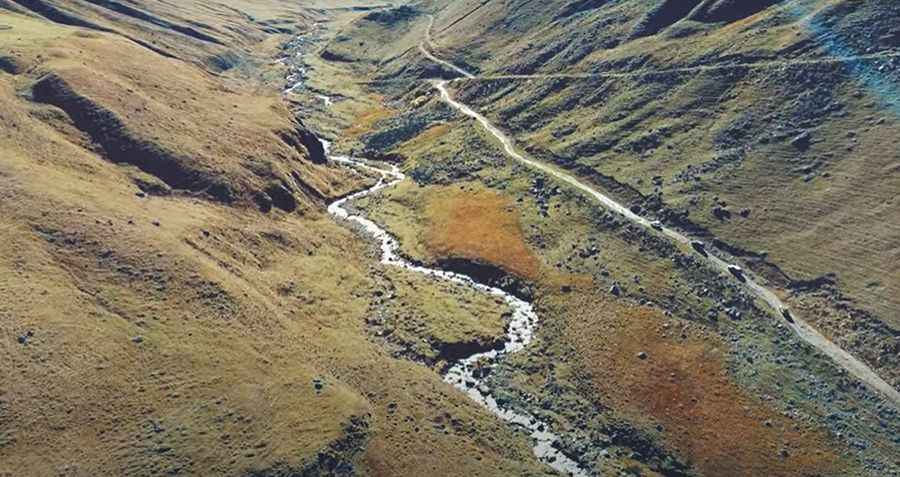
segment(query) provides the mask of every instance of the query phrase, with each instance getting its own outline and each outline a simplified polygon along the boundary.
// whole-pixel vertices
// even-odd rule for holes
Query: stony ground
[[[359,106],[369,111],[394,111],[394,115],[364,126],[371,131],[345,140],[343,147],[399,155],[410,180],[380,197],[357,204],[398,236],[408,256],[434,264],[460,258],[494,264],[525,283],[545,318],[535,348],[504,363],[494,375],[495,385],[505,390],[508,402],[532,410],[536,402],[556,428],[566,430],[564,446],[596,470],[719,475],[876,475],[896,473],[897,441],[883,430],[895,427],[898,412],[876,395],[848,379],[825,357],[803,343],[735,285],[692,258],[690,252],[673,247],[603,211],[563,185],[511,163],[483,129],[450,111],[418,77],[439,74],[412,51],[427,19],[421,10],[419,15],[409,13],[363,18],[344,30],[342,41],[328,45],[347,59],[340,67],[381,80],[372,86],[381,102]],[[541,147],[544,108],[562,120],[576,121],[561,104],[528,96],[563,90],[571,82],[519,81],[458,82],[461,97],[484,109],[519,137],[528,153],[553,161],[557,156]],[[852,325],[869,336],[852,347],[888,378],[895,380],[890,330],[870,315]],[[615,175],[588,175],[611,192],[634,198],[641,207],[659,208],[660,201],[616,177],[651,177],[622,170]],[[791,285],[803,310],[815,300],[799,295],[824,296],[829,285],[811,282],[807,287]],[[472,229],[457,221],[468,207],[477,207],[479,217],[492,217]],[[752,257],[723,241],[720,249],[735,260],[746,259],[757,270]],[[385,36],[391,30],[399,42],[355,48],[349,46]],[[719,214],[734,222],[755,212],[721,208]],[[879,343],[875,356],[861,344],[869,339]],[[317,88],[328,89],[328,79],[313,80]],[[836,310],[812,313],[826,321]],[[380,70],[368,59],[384,57]],[[775,266],[762,258],[758,270]]]

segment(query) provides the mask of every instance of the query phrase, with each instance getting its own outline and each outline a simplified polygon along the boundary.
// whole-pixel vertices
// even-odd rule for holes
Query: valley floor
[[[534,4],[514,15],[492,2],[430,0],[404,7],[359,1],[256,1],[0,1],[0,350],[0,475],[481,475],[900,476],[900,402],[896,356],[880,351],[894,342],[876,314],[836,329],[837,316],[867,314],[830,282],[804,295],[772,262],[716,238],[720,232],[732,239],[744,233],[684,219],[621,179],[633,170],[616,171],[587,153],[570,162],[565,147],[593,149],[578,141],[613,137],[618,129],[575,134],[590,107],[559,108],[554,95],[588,95],[583,85],[675,75],[715,75],[718,67],[698,65],[589,73],[523,67],[535,48],[487,34],[468,51],[458,47],[494,19],[527,26]],[[876,51],[859,58],[788,58],[723,65],[728,71],[836,68],[840,62],[892,61],[896,53]],[[624,19],[647,5],[577,1],[552,15],[586,15],[606,7]],[[640,109],[628,101],[653,95],[639,88],[607,101],[623,115]],[[524,53],[504,64],[483,54],[499,44]],[[568,134],[544,133],[565,123],[577,124]],[[698,236],[706,243],[699,252],[689,239]],[[609,55],[631,54],[627,43]]]
[[[392,111],[401,118],[386,116],[359,139],[340,137],[345,149],[365,150],[384,141],[402,159],[411,183],[385,192],[385,198],[365,198],[358,203],[374,221],[385,225],[399,238],[405,254],[428,263],[442,263],[452,256],[484,263],[499,264],[521,262],[523,254],[535,256],[539,265],[524,273],[503,267],[531,283],[540,315],[550,317],[538,333],[539,344],[524,358],[513,357],[501,365],[491,386],[506,394],[501,400],[531,410],[529,403],[541,402],[554,427],[565,429],[562,450],[596,471],[622,470],[636,464],[625,457],[639,445],[649,454],[638,460],[647,472],[698,472],[708,475],[779,475],[851,473],[869,474],[885,471],[897,443],[884,440],[879,428],[895,419],[899,393],[867,365],[829,341],[795,314],[785,323],[779,298],[747,277],[747,289],[726,271],[727,263],[715,257],[711,267],[694,257],[685,237],[664,227],[662,235],[675,235],[676,248],[657,238],[649,222],[554,167],[531,162],[516,151],[513,141],[478,113],[454,100],[446,81],[436,83],[438,94],[427,81],[412,87],[408,78],[378,80],[369,84],[386,92],[389,99],[360,108]],[[853,401],[848,416],[867,415],[875,418],[848,431],[871,440],[866,452],[842,451],[834,437],[848,432],[838,410]],[[503,196],[516,225],[510,230],[493,230],[492,222],[469,228],[464,223],[492,213],[484,194]],[[437,61],[467,81],[481,79],[431,52],[426,40],[416,45],[426,61]],[[624,444],[605,435],[623,418],[638,436]],[[465,218],[444,217],[433,204],[464,211],[466,202],[456,196],[478,198]],[[508,232],[526,247],[497,254],[484,244],[508,240]],[[847,370],[869,388],[854,387],[852,398],[839,377]],[[317,90],[337,91],[344,86],[314,75],[312,83]],[[348,66],[312,61],[321,70],[340,71]],[[410,36],[426,34],[425,19],[410,29]],[[596,209],[580,195],[585,192],[612,213]],[[534,173],[509,162],[510,157],[536,167]],[[542,369],[538,382],[517,375],[536,371]],[[440,99],[463,114],[440,107]],[[448,243],[434,240],[444,234],[452,237]],[[353,95],[346,95],[344,108],[355,101]],[[466,115],[478,120],[475,124],[460,119]],[[328,112],[326,122],[342,115]],[[670,333],[676,335],[675,343],[667,344]],[[780,415],[789,420],[774,426]]]

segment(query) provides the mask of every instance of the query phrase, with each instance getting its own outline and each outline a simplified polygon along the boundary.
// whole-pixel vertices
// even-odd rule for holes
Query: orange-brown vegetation
[[[451,188],[437,191],[428,198],[426,209],[427,227],[424,241],[435,256],[460,257],[482,261],[496,265],[525,278],[535,278],[539,269],[539,261],[534,253],[525,242],[517,213],[509,198],[492,191],[477,189]]]
[[[378,122],[392,116],[396,112],[382,104],[383,98],[375,96],[371,108],[360,113],[350,127],[345,130],[344,134],[352,137],[356,137],[372,131]]]
[[[833,475],[838,471],[837,456],[830,451],[829,443],[823,432],[785,417],[772,407],[745,392],[730,378],[725,366],[724,343],[694,326],[666,319],[659,310],[609,301],[599,297],[579,294],[575,300],[569,297],[563,305],[568,311],[567,338],[572,341],[598,394],[611,403],[614,409],[647,426],[662,425],[662,439],[689,459],[690,464],[706,475],[754,476],[767,475]],[[646,353],[646,359],[639,358],[638,353]]]
[[[436,140],[438,138],[446,135],[451,130],[451,126],[448,124],[438,124],[440,125],[433,126],[427,129],[410,141],[410,143],[417,143],[421,142],[425,143]]]

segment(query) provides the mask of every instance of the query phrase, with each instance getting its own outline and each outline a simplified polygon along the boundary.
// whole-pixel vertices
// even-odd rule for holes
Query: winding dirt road
[[[790,60],[781,60],[705,65],[701,65],[677,68],[650,69],[638,71],[622,72],[572,72],[521,74],[475,74],[441,58],[431,51],[435,51],[431,32],[434,25],[434,17],[429,14],[429,23],[426,30],[424,41],[419,44],[419,49],[425,57],[459,74],[461,78],[452,79],[447,81],[453,82],[469,80],[525,80],[570,79],[633,78],[657,75],[699,73],[737,70],[742,69],[772,69],[829,64],[846,64],[866,61],[889,60],[900,57],[900,53],[877,53],[839,57]],[[397,80],[386,80],[378,82],[391,82]]]
[[[626,207],[570,174],[556,167],[527,157],[517,151],[513,140],[484,116],[468,106],[454,99],[447,86],[448,80],[438,80],[431,82],[439,92],[442,100],[463,114],[474,119],[501,143],[506,154],[510,157],[530,167],[543,172],[569,185],[593,198],[604,207],[621,215],[630,221],[647,229],[652,233],[659,233],[678,243],[689,246],[692,240],[678,231],[666,227],[656,230],[651,225],[651,221],[633,212]],[[898,409],[900,409],[900,392],[885,381],[867,365],[828,339],[794,313],[792,323],[784,321],[799,337],[829,357],[839,366],[874,390],[881,394]],[[745,281],[739,282],[746,290],[769,305],[777,315],[788,309],[775,292],[763,286],[752,276],[745,273]],[[726,275],[731,276],[728,270],[729,263],[711,253],[707,252],[704,257],[713,267]],[[425,41],[419,46],[429,59],[437,57],[428,52],[426,44],[430,45],[430,33],[433,23],[433,16],[430,21]],[[455,71],[467,74],[469,78],[476,78],[460,68],[454,67]],[[450,64],[443,60],[437,60],[442,64]]]
[[[608,72],[596,73],[584,72],[536,74],[503,74],[475,75],[467,74],[465,78],[458,78],[450,81],[462,81],[466,79],[489,80],[522,80],[545,79],[582,79],[605,78],[627,78],[669,74],[715,72],[742,69],[771,69],[828,64],[844,64],[864,61],[887,60],[900,57],[900,53],[876,53],[872,54],[843,57],[782,61],[767,61],[710,65],[700,65],[690,67],[655,69],[627,72]],[[435,59],[433,54],[427,53],[428,59]],[[438,59],[441,64],[448,65],[446,61]],[[454,66],[454,70],[458,71]]]
[[[432,61],[448,68],[468,79],[474,79],[477,77],[470,72],[448,61],[442,59],[430,52],[429,47],[433,47],[432,45],[431,30],[433,29],[434,19],[433,15],[429,15],[429,23],[426,30],[424,42],[419,44],[419,48],[425,57]]]

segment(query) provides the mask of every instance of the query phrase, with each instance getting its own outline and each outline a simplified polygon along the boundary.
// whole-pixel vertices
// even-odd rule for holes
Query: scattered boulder
[[[234,201],[234,193],[229,185],[221,182],[213,182],[206,191],[207,194],[214,199],[224,203],[230,203]]]
[[[712,210],[713,215],[719,220],[722,221],[731,220],[731,212],[726,208],[719,206],[715,206]]]
[[[800,150],[806,150],[810,147],[812,139],[812,134],[808,131],[803,131],[802,133],[792,139],[790,142],[791,145]]]
[[[264,213],[267,213],[271,211],[273,205],[273,201],[271,197],[264,192],[260,191],[254,195],[254,199],[260,211]]]
[[[17,59],[11,56],[2,55],[0,58],[0,71],[15,75],[20,73],[22,69]],[[0,25],[0,30],[2,30],[2,25]]]
[[[298,204],[293,194],[283,184],[276,184],[266,188],[266,193],[271,199],[273,205],[278,208],[287,212],[291,212],[297,209]]]
[[[26,345],[27,345],[30,338],[33,337],[33,331],[30,331],[30,330],[19,336],[17,340],[19,344]]]

